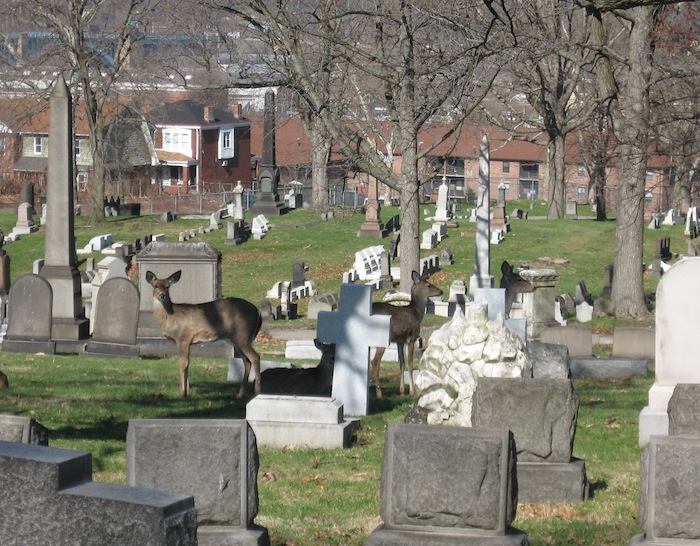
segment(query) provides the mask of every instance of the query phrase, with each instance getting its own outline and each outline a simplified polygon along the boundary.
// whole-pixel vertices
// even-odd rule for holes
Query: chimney
[[[204,121],[208,123],[212,123],[215,121],[214,108],[213,106],[205,106],[204,109]]]

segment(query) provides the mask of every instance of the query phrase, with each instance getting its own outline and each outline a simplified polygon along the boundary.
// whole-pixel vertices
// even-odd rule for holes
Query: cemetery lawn
[[[226,383],[227,361],[195,357],[191,366],[192,397],[179,400],[177,365],[175,358],[103,359],[81,355],[38,355],[1,352],[0,367],[8,376],[11,388],[0,391],[0,413],[33,417],[50,430],[50,445],[92,452],[94,480],[126,484],[126,432],[129,418],[244,418],[244,402],[235,398],[238,385]],[[324,452],[291,445],[286,449],[260,448],[260,513],[255,521],[269,529],[274,546],[360,545],[379,522],[379,492],[384,435],[387,422],[401,422],[414,401],[398,395],[397,364],[382,364],[383,400],[370,399],[371,415],[362,419],[362,426],[351,449]],[[639,449],[637,445],[638,418],[653,377],[624,380],[578,380],[573,382],[581,400],[574,455],[585,460],[593,498],[579,505],[520,505],[514,526],[527,532],[532,545],[575,544],[593,546],[626,544],[639,529]],[[390,245],[390,239],[361,239],[356,236],[365,216],[355,211],[336,211],[336,218],[320,223],[318,211],[298,210],[271,220],[275,225],[264,239],[234,246],[225,245],[226,229],[196,236],[194,241],[206,241],[222,253],[222,296],[240,296],[258,305],[276,281],[291,280],[293,262],[302,261],[308,266],[306,278],[315,282],[318,292],[338,292],[343,272],[352,267],[355,252],[370,245]],[[503,243],[491,247],[491,270],[498,285],[501,262],[558,270],[557,292],[574,294],[577,281],[584,280],[594,299],[602,294],[605,265],[613,262],[615,221],[533,219],[534,214],[545,214],[545,208],[538,202],[527,220],[513,220]],[[179,232],[208,225],[208,219],[181,219],[164,225],[157,214],[135,218],[111,218],[105,226],[90,226],[85,217],[76,217],[75,234],[78,249],[95,236],[111,232],[114,241],[128,241],[150,234],[165,233],[168,241],[176,241]],[[431,282],[448,294],[452,280],[468,281],[474,270],[474,225],[462,219],[437,249],[420,251],[423,257],[450,248],[456,262],[431,276]],[[4,247],[11,260],[11,279],[32,271],[32,263],[44,254],[44,226],[36,232]],[[688,252],[682,226],[664,226],[653,232],[645,229],[644,258],[647,264],[654,259],[656,239],[670,235],[672,253]],[[265,359],[283,358],[284,344],[261,335],[256,345]],[[273,322],[270,328],[315,328],[315,321],[305,318],[307,301],[300,302],[298,320]],[[648,321],[629,322],[608,318],[595,319],[590,326],[609,332],[618,325],[654,325],[653,315]],[[17,220],[14,211],[0,211],[0,229],[8,235]],[[645,274],[645,291],[653,293],[660,278]],[[384,224],[399,211],[395,207],[383,207],[381,213]],[[427,315],[424,324],[435,327],[446,319]],[[530,211],[530,203],[508,203],[508,213],[517,207]],[[423,215],[421,229],[431,227]]]
[[[244,402],[235,398],[237,385],[226,383],[227,361],[199,357],[191,366],[192,397],[182,401],[177,396],[177,364],[175,358],[124,359],[102,359],[89,356],[2,353],[2,369],[10,379],[10,389],[0,391],[0,413],[32,417],[50,430],[50,446],[92,452],[94,481],[126,484],[126,435],[129,418],[245,418]],[[351,449],[323,450],[291,445],[283,449],[260,448],[259,490],[260,508],[256,522],[268,528],[274,546],[360,546],[380,521],[379,493],[385,429],[388,422],[401,422],[413,403],[411,397],[398,395],[397,365],[384,364],[384,398],[378,401],[371,395],[371,414],[363,420]],[[519,505],[514,527],[526,531],[532,546],[569,544],[596,546],[625,544],[639,529],[639,477],[638,418],[654,378],[650,377],[614,380],[576,380],[574,384],[581,401],[573,456],[585,459],[592,499],[576,505]]]

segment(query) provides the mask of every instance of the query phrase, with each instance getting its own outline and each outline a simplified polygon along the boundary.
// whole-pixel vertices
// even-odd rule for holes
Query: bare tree
[[[94,160],[94,173],[91,191],[91,222],[96,223],[105,220],[103,203],[106,176],[105,161],[106,139],[105,121],[110,107],[109,99],[115,85],[127,66],[134,42],[138,37],[138,26],[156,8],[157,0],[126,0],[117,4],[106,0],[69,0],[58,4],[51,0],[8,0],[4,7],[20,28],[42,30],[47,36],[43,48],[35,50],[31,56],[18,55],[14,74],[28,84],[44,84],[46,69],[67,72],[66,78],[84,104],[85,113],[89,123],[91,149]]]
[[[358,169],[399,191],[402,220],[401,286],[408,291],[412,271],[419,268],[419,201],[421,180],[419,164],[431,150],[419,144],[419,132],[436,118],[449,119],[452,127],[434,146],[455,137],[455,130],[484,95],[497,71],[492,49],[501,45],[499,31],[508,14],[492,11],[490,3],[430,0],[396,1],[315,2],[307,3],[285,0],[272,4],[263,0],[227,1],[218,0],[215,5],[243,21],[267,42],[286,72],[290,86],[297,91],[309,112],[323,121],[327,136]],[[318,56],[307,56],[307,43],[323,44],[324,62],[318,63]],[[327,86],[326,72],[331,72],[331,86]]]

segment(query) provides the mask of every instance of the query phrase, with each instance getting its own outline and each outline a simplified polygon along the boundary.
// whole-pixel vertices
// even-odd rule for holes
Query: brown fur
[[[238,298],[227,298],[199,304],[173,303],[170,299],[169,290],[171,285],[179,281],[182,272],[178,271],[166,279],[158,279],[152,272],[148,271],[145,278],[153,288],[153,312],[165,336],[173,340],[177,344],[179,359],[180,385],[180,397],[187,397],[189,389],[188,372],[191,345],[195,343],[226,339],[239,350],[245,365],[244,378],[238,394],[239,399],[244,395],[252,365],[255,372],[255,393],[260,394],[260,357],[252,345],[260,329],[262,321],[259,309],[248,301]]]
[[[420,335],[420,326],[425,313],[425,308],[428,298],[442,295],[442,291],[424,279],[422,279],[415,270],[412,274],[413,284],[411,290],[411,302],[405,306],[395,305],[384,302],[375,302],[372,306],[372,314],[391,315],[391,341],[397,344],[400,369],[400,392],[403,396],[405,390],[404,371],[407,362],[409,373],[409,392],[411,396],[415,396],[415,390],[413,378],[413,355],[416,341]],[[379,372],[381,359],[385,351],[384,347],[378,347],[372,360],[372,377],[375,384],[377,399],[382,397]]]
[[[0,372],[0,389],[9,388],[9,382],[7,377],[6,374],[1,371]]]

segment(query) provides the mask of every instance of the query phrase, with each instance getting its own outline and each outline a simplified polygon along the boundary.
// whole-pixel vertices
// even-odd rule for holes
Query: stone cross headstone
[[[59,76],[50,97],[50,131],[46,203],[47,207],[46,233],[44,258],[45,262],[40,274],[50,283],[53,291],[52,324],[52,339],[79,341],[89,336],[89,322],[86,318],[82,300],[80,272],[78,272],[74,230],[73,147],[73,137],[72,100],[63,76]]]
[[[479,182],[477,198],[476,219],[476,248],[475,271],[470,280],[469,290],[471,294],[475,288],[492,288],[494,279],[490,272],[490,199],[489,194],[490,176],[489,165],[490,157],[489,144],[485,135],[481,140],[479,166]]]
[[[0,497],[0,544],[32,545],[39,544],[128,545],[137,544],[159,546],[174,544],[189,546],[197,545],[197,516],[192,496],[92,481],[92,458],[90,453],[33,445],[0,441],[0,473],[2,477],[3,493]]]
[[[700,338],[697,334],[694,312],[700,305],[700,291],[688,288],[695,286],[700,275],[700,257],[689,257],[675,264],[661,277],[656,294],[656,328],[655,381],[649,392],[648,405],[641,411],[639,425],[639,446],[646,445],[652,435],[664,436],[668,434],[668,403],[677,384],[681,383],[696,384],[700,383],[700,363],[696,357],[700,352]]]
[[[369,392],[369,356],[371,347],[389,347],[391,332],[391,317],[379,315],[372,315],[372,286],[346,283],[341,286],[339,308],[338,312],[326,312],[322,311],[318,313],[317,337],[322,343],[336,343],[336,349],[333,381],[332,396],[343,403],[345,415],[363,416],[368,414]]]

